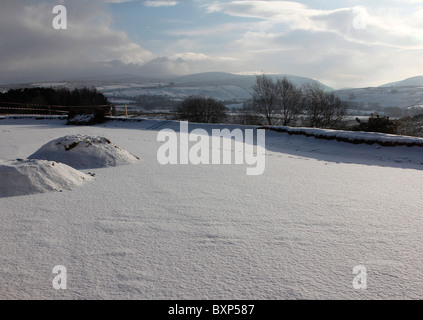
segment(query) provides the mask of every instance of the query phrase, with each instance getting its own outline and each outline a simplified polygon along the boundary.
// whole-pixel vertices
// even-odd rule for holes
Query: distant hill
[[[180,101],[190,95],[205,95],[227,103],[239,104],[252,98],[253,91],[253,87],[256,81],[256,75],[241,75],[222,72],[208,72],[156,80],[146,80],[141,78],[125,79],[119,78],[114,81],[106,80],[101,84],[95,84],[95,87],[113,102],[117,104],[137,103],[144,106],[150,103],[152,97],[174,101]],[[282,78],[285,76],[297,86],[316,83],[324,89],[331,92],[333,89],[313,79],[291,75],[275,74],[268,76],[274,79]]]
[[[408,86],[404,85],[386,85],[386,86],[352,89],[344,89],[335,91],[335,94],[343,100],[349,103],[349,107],[352,113],[359,115],[363,112],[366,114],[374,113],[385,114],[393,117],[412,116],[418,114],[423,113],[423,86],[411,85]]]
[[[415,86],[423,86],[423,76],[418,76],[414,77],[408,78],[407,79],[400,81],[390,83],[382,85],[382,86],[379,87],[396,87]]]
[[[197,87],[206,86],[237,86],[245,89],[250,90],[256,81],[256,75],[242,75],[220,72],[209,72],[207,73],[200,73],[183,76],[170,79],[176,86],[193,86]],[[296,85],[301,86],[305,84],[316,83],[328,91],[333,91],[333,89],[318,81],[310,78],[284,74],[272,74],[267,76],[275,80],[279,78],[285,77]]]
[[[182,76],[157,79],[127,74],[98,76],[82,79],[63,79],[57,82],[36,82],[25,84],[0,86],[0,92],[4,92],[11,88],[60,87],[69,89],[86,87],[95,88],[118,107],[127,105],[133,108],[150,108],[163,110],[172,106],[190,95],[203,95],[212,97],[233,107],[239,107],[251,98],[253,93],[253,87],[256,81],[256,75],[244,75],[221,72],[207,72]],[[349,104],[350,113],[359,116],[366,116],[372,113],[385,114],[394,117],[412,116],[423,113],[423,76],[418,76],[395,82],[385,84],[379,87],[357,88],[346,88],[339,90],[334,90],[328,86],[314,79],[300,76],[285,74],[268,74],[274,80],[285,77],[299,87],[308,84],[318,84],[327,91],[333,91],[336,95]]]

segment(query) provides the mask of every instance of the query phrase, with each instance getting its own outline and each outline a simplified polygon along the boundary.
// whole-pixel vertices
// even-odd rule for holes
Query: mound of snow
[[[25,195],[55,191],[70,190],[83,184],[93,178],[64,164],[42,160],[17,160],[0,160],[0,198]]]
[[[44,145],[36,152],[29,157],[29,159],[37,159],[54,161],[63,163],[77,169],[100,168],[117,166],[122,165],[132,164],[140,160],[138,157],[125,150],[120,148],[114,144],[108,139],[103,137],[96,137],[80,135],[70,135],[52,141]]]

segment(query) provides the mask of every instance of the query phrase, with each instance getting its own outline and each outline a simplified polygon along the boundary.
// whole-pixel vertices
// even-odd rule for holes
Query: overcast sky
[[[132,74],[154,77],[161,77],[211,71],[221,71],[239,73],[254,73],[258,72],[291,74],[313,78],[335,88],[377,86],[385,83],[423,74],[423,0],[352,1],[346,0],[257,1],[205,0],[179,0],[169,1],[149,0],[35,0],[27,1],[1,0],[0,8],[0,84],[95,77],[116,74]],[[53,7],[60,4],[67,8],[67,30],[55,30],[52,23],[54,18]]]

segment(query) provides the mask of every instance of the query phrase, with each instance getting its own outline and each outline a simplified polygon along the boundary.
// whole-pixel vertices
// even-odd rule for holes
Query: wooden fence
[[[94,113],[95,111],[102,110],[106,116],[112,116],[112,105],[73,106],[48,105],[30,104],[24,103],[4,102],[0,102],[0,114],[3,115],[68,115],[70,112],[75,113]]]

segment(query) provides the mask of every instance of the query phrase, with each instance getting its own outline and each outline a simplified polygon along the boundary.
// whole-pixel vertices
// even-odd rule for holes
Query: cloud
[[[335,87],[354,85],[376,85],[384,77],[394,79],[415,75],[416,70],[423,70],[423,63],[419,57],[423,54],[423,3],[415,1],[400,2],[393,0],[384,2],[382,6],[378,1],[366,1],[366,5],[360,5],[360,1],[325,2],[325,9],[312,7],[309,0],[308,4],[293,1],[216,1],[207,5],[208,13],[218,13],[233,17],[250,19],[249,23],[244,23],[245,29],[235,34],[232,43],[226,46],[227,50],[234,50],[238,58],[247,61],[251,70],[262,70],[266,72],[290,73],[318,78]],[[342,2],[352,4],[354,6],[342,6]]]
[[[169,57],[165,56],[153,59],[142,66],[140,66],[138,72],[141,74],[147,74],[153,77],[157,78],[190,74],[204,72],[212,72],[218,70],[223,70],[227,72],[235,72],[236,69],[240,67],[238,64],[239,61],[230,57],[218,56],[211,56],[200,53],[190,52],[185,52],[181,53],[177,53]]]
[[[144,5],[148,7],[165,7],[174,6],[178,4],[178,2],[176,1],[170,1],[152,0],[148,0],[144,2]]]
[[[153,8],[167,6],[170,10],[177,5],[182,5],[182,1],[106,0],[35,0],[23,3],[11,0],[2,0],[0,15],[0,29],[4,36],[0,40],[0,83],[24,81],[56,80],[125,73],[156,77],[211,71],[245,72],[260,70],[271,73],[289,73],[316,78],[333,87],[376,85],[416,75],[423,67],[423,2],[411,0],[361,1],[336,1],[332,0],[270,1],[248,0],[241,1],[219,0],[193,0],[183,3],[185,11],[175,10],[176,17],[171,15],[159,15],[162,11]],[[68,30],[55,30],[52,26],[52,8],[59,3],[68,8]],[[128,16],[128,21],[135,21],[137,14],[149,16],[145,23],[119,23],[127,32],[117,30],[113,20],[112,11],[125,1],[116,17]],[[135,35],[139,30],[143,30],[138,39],[145,39],[142,46],[130,38],[128,34]],[[135,10],[129,11],[134,8],[141,8],[142,14]]]
[[[360,42],[366,41],[370,43],[398,46],[416,46],[415,37],[422,34],[423,26],[423,5],[415,6],[412,11],[408,5],[407,12],[403,11],[401,7],[395,6],[374,7],[358,6],[330,9],[313,9],[301,3],[289,1],[231,1],[229,2],[216,2],[208,6],[209,12],[221,12],[232,16],[262,19],[267,22],[268,29],[262,30],[267,32],[271,28],[282,25],[288,30],[300,30],[334,32],[342,35],[351,40],[356,40]],[[356,30],[367,30],[358,34]],[[409,1],[409,3],[417,3],[417,1]]]
[[[111,3],[123,3],[136,1],[138,0],[106,0],[106,2]]]
[[[55,15],[51,12],[58,1],[35,1],[30,4],[7,0],[2,3],[2,9],[0,13],[0,28],[4,36],[0,42],[0,81],[4,83],[26,79],[65,78],[81,75],[85,76],[102,74],[111,71],[107,66],[107,62],[117,60],[125,64],[143,64],[154,57],[150,52],[129,39],[124,32],[115,30],[111,27],[112,19],[107,10],[106,1],[96,0],[92,1],[74,0],[68,3],[63,1],[67,9],[68,23],[68,30],[55,30],[51,24]]]

